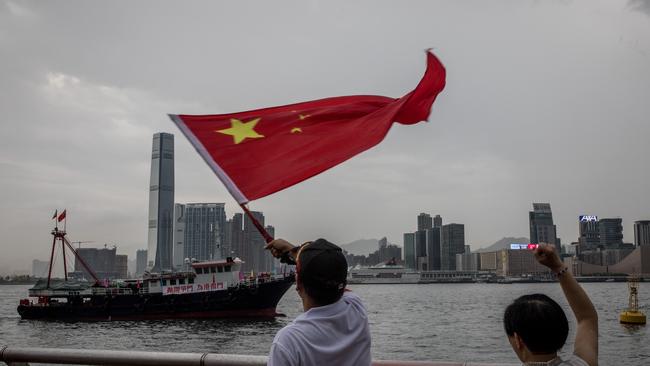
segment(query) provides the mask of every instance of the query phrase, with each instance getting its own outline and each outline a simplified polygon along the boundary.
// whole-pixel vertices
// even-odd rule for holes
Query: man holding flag
[[[266,246],[274,256],[288,263],[296,263],[296,289],[302,301],[304,313],[300,315],[276,334],[270,350],[268,365],[371,365],[370,345],[371,340],[366,309],[357,295],[346,290],[347,264],[341,248],[324,239],[308,242],[299,247],[295,247],[283,239],[275,239]]]

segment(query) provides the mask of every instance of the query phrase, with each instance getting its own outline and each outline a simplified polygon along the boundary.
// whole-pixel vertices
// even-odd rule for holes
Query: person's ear
[[[298,272],[295,272],[296,289],[297,291],[301,291],[302,289],[302,283],[299,276]]]
[[[522,339],[518,333],[514,332],[514,342],[517,349],[517,350],[521,351],[526,347],[525,344]]]

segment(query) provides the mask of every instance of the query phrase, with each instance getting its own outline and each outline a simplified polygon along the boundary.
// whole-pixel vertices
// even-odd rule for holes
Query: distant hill
[[[358,255],[367,255],[377,250],[378,250],[378,239],[360,239],[349,243],[340,245],[342,249],[346,251],[351,254]]]
[[[529,239],[525,237],[504,237],[491,245],[487,247],[476,250],[475,252],[486,252],[497,251],[503,249],[507,249],[511,243],[529,243]]]

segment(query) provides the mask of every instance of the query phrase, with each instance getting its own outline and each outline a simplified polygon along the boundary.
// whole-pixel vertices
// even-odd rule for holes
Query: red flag
[[[383,96],[363,95],[335,97],[283,106],[267,108],[231,114],[211,115],[169,115],[240,204],[271,194],[300,182],[339,164],[381,142],[394,122],[412,124],[428,119],[432,103],[445,86],[445,68],[431,52],[427,52],[427,69],[421,81],[413,91],[401,98],[396,99]]]
[[[57,218],[58,212],[58,210],[55,210],[55,212],[52,218],[53,220]]]
[[[58,222],[60,222],[64,220],[66,216],[66,211],[64,208],[64,210],[58,217]]]

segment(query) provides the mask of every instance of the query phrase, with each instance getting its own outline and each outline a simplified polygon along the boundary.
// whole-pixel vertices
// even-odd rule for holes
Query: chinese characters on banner
[[[163,286],[162,291],[163,295],[169,295],[182,294],[203,292],[224,290],[225,288],[223,282],[213,282],[215,283],[197,284],[178,285],[168,286]]]

